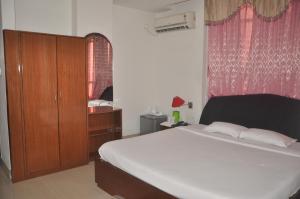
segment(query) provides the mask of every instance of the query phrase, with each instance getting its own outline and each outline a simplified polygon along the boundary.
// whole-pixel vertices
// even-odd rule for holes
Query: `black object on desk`
[[[172,128],[180,126],[186,126],[189,124],[183,121],[181,121],[175,124],[171,125]]]

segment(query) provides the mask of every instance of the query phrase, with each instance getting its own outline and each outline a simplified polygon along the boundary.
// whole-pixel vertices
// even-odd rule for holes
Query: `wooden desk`
[[[88,108],[88,121],[89,143],[89,156],[90,160],[94,160],[98,152],[99,147],[106,142],[122,138],[122,110],[120,109],[115,109],[111,107],[105,106],[101,107],[96,107]]]

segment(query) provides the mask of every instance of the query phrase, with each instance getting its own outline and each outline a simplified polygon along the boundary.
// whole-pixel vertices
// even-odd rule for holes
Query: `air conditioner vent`
[[[193,12],[188,12],[190,13],[185,13],[171,16],[159,18],[155,20],[155,30],[157,33],[161,33],[166,32],[180,30],[195,28],[195,13]]]
[[[160,33],[165,32],[174,31],[178,30],[189,29],[189,27],[187,26],[176,26],[178,27],[174,27],[161,29],[156,30],[156,32]]]

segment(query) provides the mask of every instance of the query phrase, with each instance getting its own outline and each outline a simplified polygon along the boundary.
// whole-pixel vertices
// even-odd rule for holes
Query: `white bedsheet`
[[[112,101],[102,100],[89,100],[88,103],[88,107],[104,106],[113,106],[113,102]]]
[[[99,150],[100,157],[115,166],[140,179],[166,192],[179,198],[196,199],[287,199],[297,191],[300,187],[300,144],[296,143],[287,148],[284,148],[251,142],[247,142],[215,133],[207,133],[202,130],[203,126],[199,125],[192,125],[185,127],[180,127],[146,135],[132,138],[109,142],[103,145]]]

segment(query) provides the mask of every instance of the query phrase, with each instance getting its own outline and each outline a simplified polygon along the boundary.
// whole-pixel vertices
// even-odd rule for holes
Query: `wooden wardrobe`
[[[62,36],[18,31],[4,30],[4,37],[6,73],[10,140],[12,171],[12,180],[13,182],[88,163],[87,111],[86,61],[85,39],[78,37]]]

